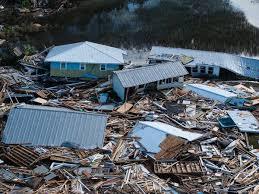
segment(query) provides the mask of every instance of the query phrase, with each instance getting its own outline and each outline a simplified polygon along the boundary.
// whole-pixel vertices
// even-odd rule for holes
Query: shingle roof
[[[190,56],[194,58],[194,60],[188,64],[191,64],[189,65],[204,64],[213,65],[221,67],[240,75],[256,79],[259,79],[259,60],[251,58],[230,54],[210,51],[193,50],[189,49],[175,48],[169,48],[165,47],[153,46],[151,51],[150,54],[149,58],[154,59],[159,59],[164,60],[173,61],[176,59],[172,56],[182,56],[180,55]]]
[[[90,42],[86,41],[82,42],[64,45],[58,46],[56,46],[50,50],[50,51],[45,59],[45,62],[70,62],[85,63],[89,63],[106,64],[104,63],[113,64],[119,64],[124,63],[123,54],[126,54],[126,52],[120,49],[108,46]]]
[[[126,88],[143,84],[145,84],[165,79],[169,78],[174,77],[182,76],[188,74],[188,73],[184,66],[179,62],[169,62],[167,63],[158,64],[154,65],[151,65],[143,67],[131,69],[122,70],[118,71],[114,71],[114,74],[116,74],[122,85]]]
[[[62,143],[67,142],[80,145],[81,147],[90,148],[103,147],[104,131],[106,127],[107,116],[103,114],[81,112],[68,110],[63,108],[56,108],[40,106],[24,105],[15,107],[11,110],[3,134],[3,142],[7,144],[25,144],[47,146],[61,146]]]

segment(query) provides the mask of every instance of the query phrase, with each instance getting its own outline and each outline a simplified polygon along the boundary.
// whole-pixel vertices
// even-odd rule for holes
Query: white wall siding
[[[216,66],[213,66],[205,64],[197,64],[197,72],[193,72],[193,69],[196,67],[191,66],[191,73],[193,77],[201,77],[205,76],[214,77],[218,77],[220,72],[220,67]],[[201,73],[201,68],[202,66],[205,67],[205,73]],[[213,68],[213,73],[211,74],[208,73],[210,67]]]
[[[116,74],[113,74],[112,79],[112,85],[113,89],[119,97],[123,100],[125,97],[125,89],[122,85]]]
[[[187,84],[186,87],[187,89],[192,91],[203,97],[211,99],[216,100],[223,103],[230,98],[237,97],[237,95],[235,94],[224,90],[216,87],[213,87],[201,84]]]
[[[174,82],[172,81],[173,82],[169,83],[159,84],[159,80],[157,83],[157,88],[158,90],[167,89],[175,87],[182,87],[183,85],[184,78],[183,77],[179,77],[178,79],[179,80]],[[173,80],[173,78],[171,79]]]

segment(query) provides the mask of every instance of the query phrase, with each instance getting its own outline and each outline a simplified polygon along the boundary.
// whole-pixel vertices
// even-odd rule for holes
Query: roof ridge
[[[121,63],[122,62],[112,56],[106,53],[105,53],[102,51],[91,45],[89,45],[89,41],[85,41],[84,43],[98,51],[107,56],[112,58]],[[94,44],[98,44],[99,43],[94,43]],[[107,45],[103,45],[101,46],[105,46]],[[109,47],[111,46],[106,46]],[[113,48],[114,48],[114,47],[110,47]],[[101,44],[99,44],[99,45],[100,45]],[[117,48],[115,48],[115,49],[116,49]]]
[[[124,69],[115,71],[113,72],[117,74],[118,73],[119,73],[127,71],[131,71],[147,68],[149,68],[160,65],[167,65],[177,63],[179,63],[179,61],[173,61],[175,62],[171,61],[169,62],[162,63],[150,64],[145,66],[137,67],[138,68]]]
[[[72,45],[79,44],[73,47],[68,48],[68,49],[61,53],[58,53],[50,57],[50,58],[55,57],[68,52],[72,50],[77,47],[81,46],[84,42],[78,42],[76,43],[68,44],[56,46],[53,47],[50,51],[55,48],[56,48],[60,47],[58,48],[63,47],[69,47],[67,46]]]
[[[28,107],[28,104],[23,104],[25,105],[19,105],[14,108],[19,109],[26,109],[33,110],[44,111],[61,112],[68,113],[83,114],[99,116],[103,116],[108,117],[108,115],[106,114],[104,114],[96,112],[85,112],[73,110],[63,108],[47,106],[30,105]]]
[[[173,47],[157,46],[152,46],[152,48],[154,47],[168,49],[186,50],[192,51],[194,52],[198,52],[196,51],[200,52],[209,53],[213,53],[225,55],[228,55],[236,57],[250,59],[257,60],[259,60],[251,56],[243,56],[239,54],[233,53],[231,53],[219,51],[204,50],[198,49],[185,48],[177,47]]]

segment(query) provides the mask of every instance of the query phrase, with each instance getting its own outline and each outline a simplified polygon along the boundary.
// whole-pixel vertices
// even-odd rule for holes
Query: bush
[[[21,3],[22,7],[30,7],[31,3],[30,0],[22,0]]]

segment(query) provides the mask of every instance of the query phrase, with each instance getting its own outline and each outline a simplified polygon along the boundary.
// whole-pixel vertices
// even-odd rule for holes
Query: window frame
[[[172,78],[167,78],[166,80],[166,84],[168,84],[172,83]]]
[[[67,63],[65,62],[60,62],[60,70],[67,70]],[[64,65],[64,68],[62,68],[62,65]]]
[[[86,63],[80,63],[80,68],[79,66],[80,71],[82,71],[86,70]],[[83,70],[82,68],[83,66]]]
[[[173,82],[178,82],[179,80],[179,78],[177,77],[173,77],[173,81],[172,79]]]
[[[201,74],[205,74],[206,72],[206,66],[200,66],[199,70]],[[204,71],[204,72],[203,73],[203,71]]]
[[[163,80],[159,80],[159,85],[164,85],[166,83],[164,78]]]
[[[213,75],[214,71],[214,67],[208,67],[208,73],[209,75]]]
[[[194,73],[198,73],[198,66],[195,66],[191,68],[191,72]]]
[[[138,89],[142,89],[145,88],[145,84],[142,84],[138,86]]]
[[[100,64],[100,71],[108,71],[107,70],[106,64]],[[104,65],[104,70],[102,68]]]

